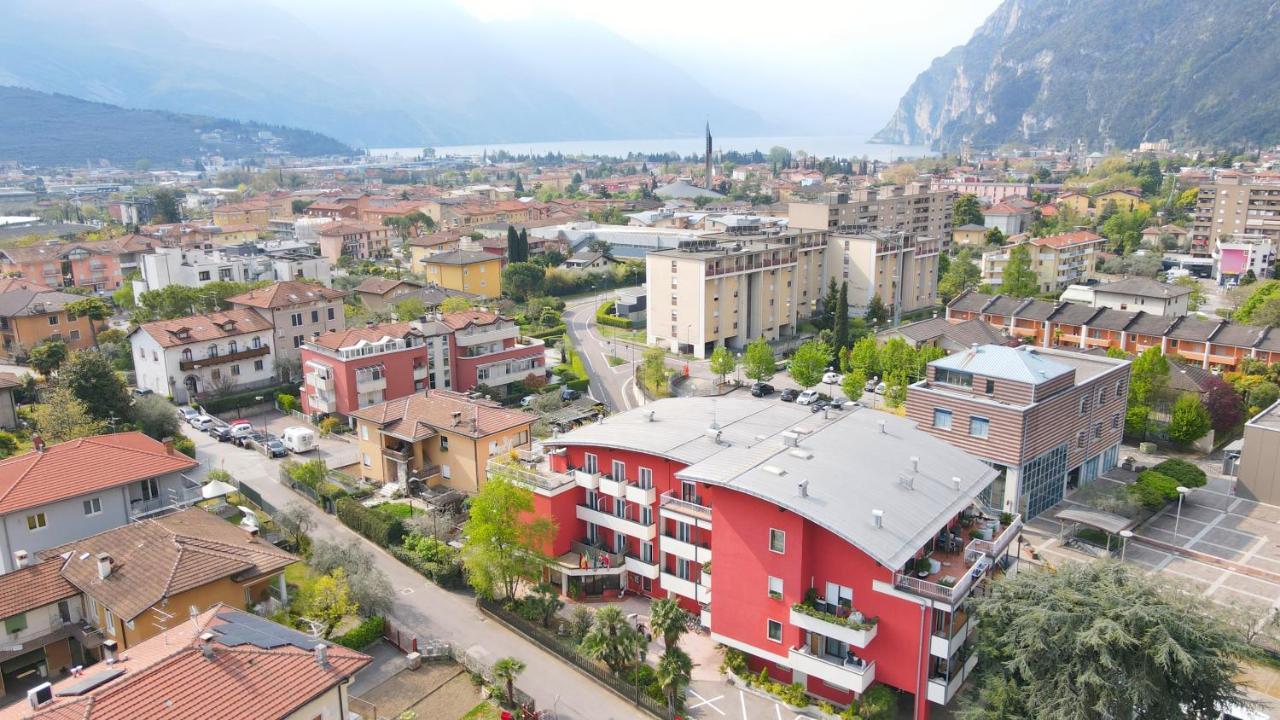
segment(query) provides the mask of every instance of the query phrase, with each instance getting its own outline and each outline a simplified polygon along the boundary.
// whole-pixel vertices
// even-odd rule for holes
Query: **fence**
[[[275,515],[278,511],[275,507],[265,500],[259,492],[246,484],[242,483],[238,483],[239,489],[239,493],[252,503],[269,515]]]
[[[583,656],[568,640],[509,611],[497,602],[478,597],[477,602],[482,611],[510,629],[520,634],[570,663],[581,672],[651,716],[660,720],[670,720],[667,708],[642,693],[638,693],[635,685],[627,683],[601,663]]]
[[[410,633],[395,625],[389,618],[384,621],[383,636],[385,640],[400,650],[405,653],[414,652],[418,650],[418,639],[416,634]]]

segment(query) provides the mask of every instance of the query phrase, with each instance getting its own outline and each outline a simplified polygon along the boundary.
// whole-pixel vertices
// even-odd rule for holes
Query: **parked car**
[[[177,408],[177,413],[182,421],[189,424],[192,420],[200,415],[199,411],[189,406],[181,406]]]
[[[132,394],[136,397],[144,397],[150,395],[154,393],[154,391],[150,389],[140,388],[133,388]]]
[[[278,437],[274,435],[262,435],[262,440],[255,441],[250,447],[268,457],[274,458],[283,457],[289,454],[289,448],[285,447]]]
[[[877,377],[873,377],[868,379],[864,385],[864,392],[875,392],[877,385],[879,381]]]
[[[874,391],[877,394],[883,395],[887,390],[887,386],[884,382],[880,382],[875,386]]]
[[[521,407],[528,408],[533,402],[537,396],[532,394],[524,396],[519,403]]]
[[[570,402],[578,399],[581,395],[580,391],[567,387],[563,387],[560,392],[561,400],[563,401]]]
[[[214,423],[214,419],[207,415],[201,414],[190,421],[191,426],[197,430],[202,431],[208,430]]]
[[[793,402],[796,400],[798,393],[797,389],[787,388],[781,392],[780,399],[785,402]]]
[[[775,389],[773,386],[762,382],[757,382],[752,385],[750,392],[753,397],[765,397],[774,393]]]
[[[267,436],[264,432],[254,431],[250,428],[249,432],[239,436],[233,437],[233,441],[237,446],[248,449],[256,449],[262,444],[266,442]]]
[[[822,383],[827,384],[841,384],[843,377],[838,373],[830,371],[823,374]]]
[[[809,389],[800,393],[796,400],[797,403],[801,405],[809,405],[818,400],[819,394],[817,390]]]
[[[216,421],[209,426],[207,431],[210,436],[216,439],[220,442],[229,442],[232,438],[233,426],[222,424],[218,424]]]
[[[833,405],[827,401],[819,398],[810,405],[810,411],[813,413],[818,413]]]
[[[282,433],[282,442],[288,450],[294,453],[304,453],[317,448],[316,434],[312,429],[300,426],[291,426],[284,429]]]
[[[248,447],[249,443],[253,436],[263,434],[256,432],[250,424],[232,424],[231,441],[236,445],[242,447]],[[265,434],[262,438],[265,439]]]

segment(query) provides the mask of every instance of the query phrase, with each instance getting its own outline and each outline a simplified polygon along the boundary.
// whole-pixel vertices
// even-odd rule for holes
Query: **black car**
[[[757,382],[752,385],[750,392],[752,396],[758,398],[767,396],[772,394],[775,392],[775,388],[771,385],[761,382]]]
[[[208,431],[208,434],[220,442],[227,442],[231,440],[232,426],[228,425],[211,425]]]
[[[780,399],[785,402],[795,402],[799,392],[794,389],[789,388],[783,390],[780,396]]]
[[[253,448],[257,444],[265,443],[267,439],[267,434],[259,432],[253,432],[247,435],[243,435],[233,440],[234,444],[242,448]]]
[[[830,405],[827,401],[819,399],[810,404],[810,409],[811,413],[816,413],[825,410]]]

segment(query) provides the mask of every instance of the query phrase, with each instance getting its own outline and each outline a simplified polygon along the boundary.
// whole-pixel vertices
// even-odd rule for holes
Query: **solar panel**
[[[124,674],[125,669],[113,669],[86,677],[78,682],[56,691],[56,696],[79,696],[91,691],[104,684]]]
[[[250,614],[237,612],[238,613],[222,613],[217,616],[223,623],[209,629],[219,635],[219,643],[229,646],[251,645],[265,650],[289,645],[310,651],[321,642],[298,631]]]

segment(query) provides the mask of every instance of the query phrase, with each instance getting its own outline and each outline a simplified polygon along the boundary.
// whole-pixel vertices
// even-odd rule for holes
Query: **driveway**
[[[308,509],[317,523],[313,538],[334,541],[358,540],[373,553],[376,566],[385,572],[396,592],[391,621],[425,638],[441,639],[490,665],[500,657],[515,656],[527,665],[518,685],[536,698],[539,708],[554,709],[557,718],[573,720],[631,720],[638,716],[632,706],[595,683],[558,658],[489,620],[476,608],[472,597],[439,588],[353,532],[278,482],[278,460],[267,460],[260,454],[215,441],[207,435],[184,427],[184,432],[196,442],[201,477],[211,467],[224,467],[234,478],[260,492],[267,501],[280,508],[294,502]]]

